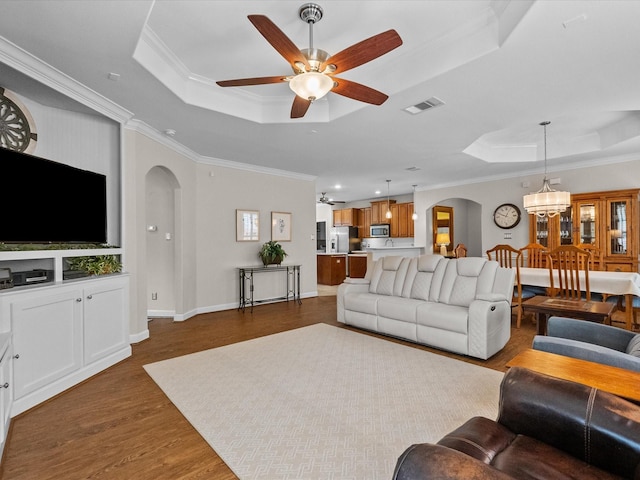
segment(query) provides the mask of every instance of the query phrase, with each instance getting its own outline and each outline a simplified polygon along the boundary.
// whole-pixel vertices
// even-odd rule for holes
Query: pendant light
[[[413,184],[415,185],[412,185],[413,189],[413,197],[414,195],[413,202],[413,207],[412,220],[415,221],[418,219],[418,215],[415,211],[415,189],[417,185]]]
[[[390,210],[389,189],[391,180],[386,180],[388,189],[387,202],[387,211],[385,215],[386,219],[390,219],[392,218],[392,214]]]
[[[566,210],[571,205],[571,192],[557,191],[551,188],[550,183],[547,177],[547,147],[546,128],[550,123],[548,120],[539,124],[544,127],[544,174],[543,185],[541,189],[535,193],[523,196],[524,209],[530,214],[534,214],[541,218],[546,216],[551,218]]]

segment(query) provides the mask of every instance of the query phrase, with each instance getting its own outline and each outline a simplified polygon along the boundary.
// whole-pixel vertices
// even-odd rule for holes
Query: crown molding
[[[133,117],[133,113],[123,108],[65,74],[16,45],[0,35],[0,61],[20,72],[61,93],[105,116],[120,123],[125,123]]]
[[[251,172],[289,178],[299,180],[312,182],[316,180],[316,176],[304,174],[266,167],[259,166],[201,155],[188,148],[157,130],[139,119],[132,119],[122,126],[126,129],[142,134],[181,155],[197,163],[214,166],[229,168]]]

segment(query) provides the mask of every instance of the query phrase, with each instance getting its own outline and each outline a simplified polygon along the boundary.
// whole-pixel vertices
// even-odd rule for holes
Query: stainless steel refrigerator
[[[336,243],[335,251],[338,253],[348,253],[355,250],[360,250],[361,243],[358,234],[358,227],[334,227],[332,232]]]

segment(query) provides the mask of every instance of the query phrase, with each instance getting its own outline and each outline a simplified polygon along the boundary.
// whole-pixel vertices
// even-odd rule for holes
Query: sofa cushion
[[[469,309],[464,307],[439,303],[423,303],[417,307],[416,318],[416,324],[465,334],[468,334],[468,325]]]
[[[446,268],[440,290],[438,301],[442,303],[468,307],[475,298],[479,277],[484,267],[488,262],[484,258],[476,257],[467,257],[448,262]],[[483,286],[482,291],[491,291],[493,284],[493,278],[491,278],[488,286]],[[484,281],[487,282],[489,279],[485,277]]]
[[[409,258],[397,256],[387,256],[379,259],[375,265],[371,280],[369,292],[381,295],[390,295],[401,296],[405,278],[410,260]]]
[[[428,301],[437,301],[437,295],[439,291],[440,284],[445,271],[445,266],[448,260],[439,255],[422,255],[411,260],[405,280],[402,296],[404,297]]]
[[[353,293],[344,296],[344,304],[345,310],[377,315],[377,303],[380,296],[370,293]]]
[[[381,296],[378,301],[377,310],[378,317],[384,317],[396,320],[416,324],[416,313],[418,306],[424,304],[425,302],[421,300],[390,296]]]
[[[627,354],[637,357],[640,357],[640,334],[636,334],[631,340],[628,345],[626,351]]]

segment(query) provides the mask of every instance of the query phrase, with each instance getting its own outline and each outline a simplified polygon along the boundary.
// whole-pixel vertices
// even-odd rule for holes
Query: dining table
[[[633,320],[633,296],[640,296],[640,274],[635,272],[601,271],[589,270],[589,281],[590,291],[608,295],[624,295],[626,308],[625,311],[625,328],[631,331]],[[550,273],[548,268],[540,268],[520,267],[520,281],[521,285],[532,285],[547,288],[551,287],[551,282]],[[559,274],[558,270],[554,270],[554,284],[559,285]],[[579,272],[581,285],[585,285],[585,276],[584,272]]]

